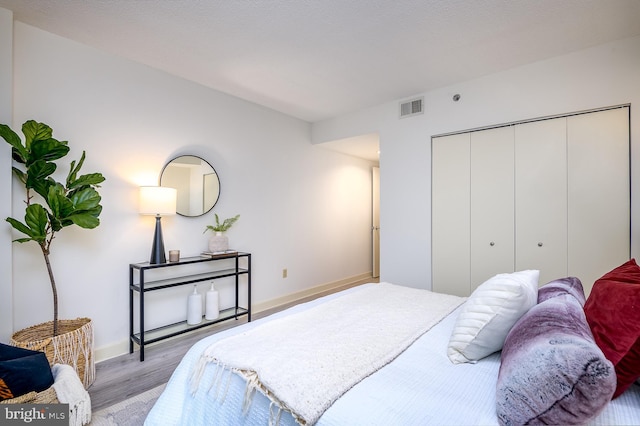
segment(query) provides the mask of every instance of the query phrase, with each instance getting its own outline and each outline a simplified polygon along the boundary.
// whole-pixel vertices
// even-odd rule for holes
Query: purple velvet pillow
[[[554,297],[569,294],[573,296],[583,307],[585,305],[586,299],[581,281],[575,277],[569,277],[565,278],[557,279],[546,284],[539,289],[538,294],[538,303],[544,302],[544,301]]]
[[[611,398],[616,387],[615,370],[594,341],[583,310],[584,296],[579,280],[571,278],[551,282],[540,289],[539,303],[528,311],[513,327],[506,338],[502,353],[496,393],[498,419],[501,425],[542,424],[584,424],[599,414]]]

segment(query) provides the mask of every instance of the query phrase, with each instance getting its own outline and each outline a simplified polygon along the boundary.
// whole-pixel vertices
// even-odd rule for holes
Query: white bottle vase
[[[228,243],[228,237],[221,232],[215,232],[215,234],[210,237],[208,245],[210,252],[223,252],[227,251],[229,246]]]
[[[212,281],[210,290],[206,294],[205,303],[206,307],[205,312],[205,320],[216,320],[219,316],[219,296],[218,291],[216,291],[214,287],[214,283]]]
[[[187,308],[187,325],[194,325],[198,324],[202,322],[203,314],[202,297],[197,291],[197,287],[194,285],[193,293],[189,295],[188,299]]]

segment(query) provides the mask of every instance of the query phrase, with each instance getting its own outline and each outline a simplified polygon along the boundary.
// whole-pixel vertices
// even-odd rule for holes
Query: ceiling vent
[[[400,103],[400,118],[403,118],[423,113],[424,111],[423,102],[425,98],[421,97],[404,102]]]

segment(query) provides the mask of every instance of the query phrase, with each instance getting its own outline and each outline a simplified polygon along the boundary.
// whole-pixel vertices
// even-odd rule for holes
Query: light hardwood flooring
[[[145,346],[145,362],[139,362],[139,353],[136,349],[133,354],[125,354],[96,364],[96,379],[88,390],[92,404],[92,410],[96,411],[132,397],[167,382],[177,365],[191,346],[199,340],[206,336],[247,322],[246,317],[240,319],[225,322],[168,340]],[[300,303],[309,301],[335,291],[325,292],[265,311],[252,314],[252,320],[258,319]],[[374,278],[339,288],[341,290],[368,282],[379,282]]]

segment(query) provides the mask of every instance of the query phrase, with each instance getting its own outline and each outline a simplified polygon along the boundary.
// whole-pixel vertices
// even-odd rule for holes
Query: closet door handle
[[[492,241],[488,244],[493,247],[495,244],[496,243]]]
[[[538,247],[542,247],[543,245],[543,243],[542,242],[538,242],[537,246],[538,244]]]

